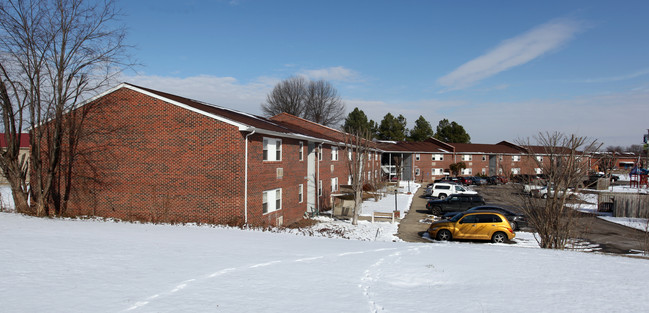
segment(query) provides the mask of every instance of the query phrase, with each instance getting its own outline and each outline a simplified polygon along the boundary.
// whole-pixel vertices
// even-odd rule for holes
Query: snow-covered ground
[[[539,249],[517,249],[505,244],[375,242],[300,236],[291,234],[209,227],[117,223],[92,220],[67,220],[34,218],[0,212],[0,301],[3,312],[388,312],[456,311],[465,312],[647,312],[646,287],[649,280],[649,260],[565,251],[551,251]]]

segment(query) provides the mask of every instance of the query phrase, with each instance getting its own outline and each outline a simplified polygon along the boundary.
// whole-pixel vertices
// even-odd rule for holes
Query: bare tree
[[[344,119],[345,113],[345,106],[335,88],[330,83],[323,80],[309,82],[306,90],[305,99],[305,118],[314,122],[327,126],[337,125],[339,123]]]
[[[345,149],[347,153],[347,163],[350,175],[352,179],[351,186],[354,196],[354,205],[352,223],[353,225],[357,225],[358,219],[362,204],[363,188],[366,182],[370,178],[363,175],[371,148],[372,140],[368,140],[371,136],[371,132],[367,129],[356,129],[344,134],[345,145]]]
[[[267,95],[267,102],[261,106],[263,113],[268,116],[273,116],[282,113],[288,113],[299,117],[303,117],[305,112],[304,98],[304,94],[308,84],[305,78],[301,76],[294,76],[282,81],[276,85],[271,93]]]
[[[549,190],[547,199],[539,199],[523,196],[521,206],[528,219],[528,223],[537,231],[539,237],[537,240],[542,248],[564,249],[569,240],[574,234],[576,211],[566,205],[573,192],[568,188],[578,188],[589,168],[589,163],[586,158],[600,147],[597,141],[573,135],[567,135],[557,132],[551,133],[547,132],[539,134],[536,138],[536,145],[532,145],[529,139],[525,141],[520,141],[520,145],[527,149],[532,159],[536,161],[536,165],[546,177]],[[537,156],[544,156],[538,159]]]
[[[125,31],[122,27],[115,26],[119,13],[113,1],[59,0],[54,1],[40,0],[5,0],[0,5],[0,98],[2,102],[3,126],[11,147],[7,152],[16,147],[14,142],[25,126],[30,129],[30,157],[31,177],[30,188],[31,202],[38,216],[51,215],[50,206],[55,184],[60,181],[57,175],[61,175],[61,161],[73,161],[75,152],[74,139],[79,133],[84,113],[66,114],[75,110],[89,97],[105,87],[124,64],[126,47],[124,43]],[[5,175],[10,182],[18,211],[28,212],[26,175],[16,169],[24,168],[24,160],[18,160],[13,151],[2,155],[2,165]]]
[[[306,80],[303,76],[294,76],[277,84],[271,93],[267,95],[266,103],[261,105],[262,110],[266,116],[273,116],[282,113],[288,113],[323,125],[328,126],[333,126],[339,123],[344,119],[345,113],[345,105],[335,89],[330,83],[323,80],[315,81]]]

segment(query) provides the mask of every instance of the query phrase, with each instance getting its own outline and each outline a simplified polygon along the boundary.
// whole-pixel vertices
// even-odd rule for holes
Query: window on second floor
[[[303,161],[303,157],[304,153],[303,154],[304,148],[304,144],[303,142],[299,142],[299,160],[302,161]]]
[[[281,161],[282,143],[282,139],[270,138],[263,138],[263,161]]]
[[[338,159],[338,147],[332,147],[331,150],[331,160],[333,161],[337,161]]]

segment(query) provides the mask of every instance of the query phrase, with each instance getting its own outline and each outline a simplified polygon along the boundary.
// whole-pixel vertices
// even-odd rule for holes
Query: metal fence
[[[610,192],[606,193],[600,193],[598,196],[598,211],[603,212],[611,212],[614,217],[645,218],[649,217],[649,194],[627,193],[615,193]]]

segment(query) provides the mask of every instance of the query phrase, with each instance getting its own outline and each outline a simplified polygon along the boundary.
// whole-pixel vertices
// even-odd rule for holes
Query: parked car
[[[433,214],[436,215],[441,215],[445,212],[464,211],[468,209],[476,206],[485,205],[484,199],[480,196],[476,194],[452,194],[444,199],[438,200],[429,200],[425,207]]]
[[[512,181],[516,183],[527,184],[538,184],[540,180],[538,176],[537,175],[529,174],[516,174],[512,179]]]
[[[585,187],[592,187],[596,185],[598,180],[601,178],[605,178],[606,176],[605,174],[600,172],[601,173],[595,173],[588,176],[588,177],[583,183]],[[610,180],[611,182],[615,182],[620,179],[618,175],[611,174],[610,176]]]
[[[487,184],[487,180],[483,178],[477,176],[474,176],[470,177],[470,178],[473,185],[485,185]]]
[[[514,212],[499,206],[487,205],[470,208],[464,212],[489,211],[495,211],[500,213],[507,218],[513,230],[518,230],[522,227],[527,227],[527,221],[525,215]],[[444,214],[442,218],[449,219],[462,212],[449,212]]]
[[[439,182],[448,183],[454,183],[461,184],[460,178],[456,177],[453,177],[448,176],[438,179],[435,180],[434,183],[441,183]]]
[[[531,195],[534,197],[541,198],[545,199],[549,197],[554,197],[554,188],[546,186],[543,187],[539,189],[535,189],[531,190]],[[568,198],[575,198],[576,196],[572,190],[568,189],[566,190]],[[563,191],[558,191],[557,194],[558,198],[563,196]]]
[[[432,197],[443,199],[452,194],[477,194],[477,192],[468,189],[464,187],[457,184],[451,183],[435,183],[432,187],[430,194],[431,198]]]
[[[472,183],[471,177],[458,177],[460,182],[464,185],[471,185]]]
[[[474,212],[468,211],[459,213],[450,219],[433,222],[427,231],[430,237],[442,241],[457,239],[490,240],[495,243],[503,243],[516,237],[514,231],[508,221],[502,214],[495,211],[486,211]]]

